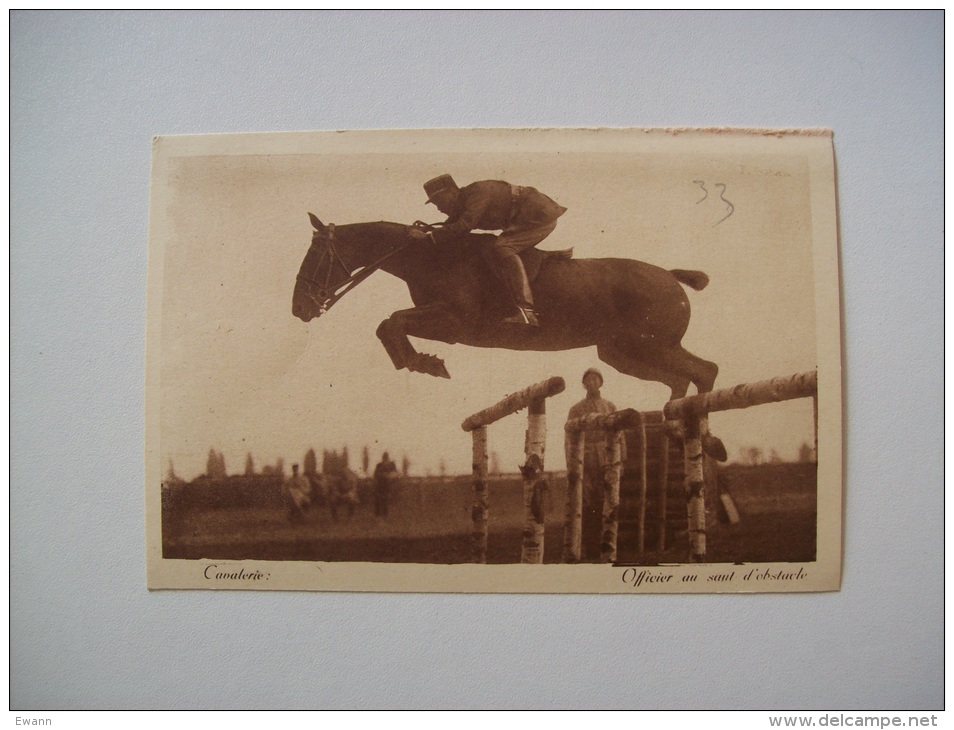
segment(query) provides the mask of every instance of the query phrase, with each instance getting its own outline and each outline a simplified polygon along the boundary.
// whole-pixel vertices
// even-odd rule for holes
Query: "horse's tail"
[[[679,282],[695,290],[699,291],[705,288],[709,282],[709,277],[703,272],[695,270],[690,270],[674,269],[669,271]]]

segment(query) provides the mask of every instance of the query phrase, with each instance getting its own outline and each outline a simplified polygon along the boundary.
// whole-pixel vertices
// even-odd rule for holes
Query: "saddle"
[[[538,275],[544,262],[551,258],[565,260],[573,258],[573,248],[558,250],[543,250],[531,247],[526,249],[519,254],[529,281],[532,284]],[[498,237],[491,234],[477,233],[472,232],[461,240],[465,247],[472,246],[481,251],[481,256],[484,257],[483,247],[490,245]],[[421,221],[416,221],[412,226],[425,230],[433,230],[443,224],[428,224]],[[458,252],[451,255],[460,255]]]
[[[498,327],[502,319],[512,313],[511,296],[507,287],[500,277],[492,271],[492,265],[484,256],[480,256],[488,278],[486,287],[484,291],[483,304],[480,318],[485,325],[494,328]],[[557,250],[541,250],[530,247],[519,254],[523,264],[531,292],[538,277],[549,260],[570,260],[573,255],[573,249]],[[545,314],[539,308],[536,314]]]
[[[535,280],[544,262],[550,259],[571,259],[573,256],[573,248],[558,250],[541,250],[534,248],[529,248],[520,253],[529,282],[532,284]]]
[[[528,279],[531,285],[537,277],[544,263],[550,259],[567,260],[573,257],[573,248],[558,250],[543,250],[531,247],[519,253]],[[489,234],[472,233],[467,243],[480,251],[482,257],[486,262],[486,254],[485,247],[492,245],[497,237]]]
[[[476,265],[478,275],[484,283],[481,287],[482,301],[480,319],[485,322],[496,327],[504,317],[512,312],[509,290],[494,269],[492,260],[488,254],[497,237],[491,234],[473,232],[456,240],[457,245],[437,248],[432,254],[437,258],[443,258],[449,263],[454,259]],[[544,250],[530,247],[525,249],[519,254],[529,284],[531,288],[543,269],[546,262],[552,259],[560,261],[573,259],[573,248],[558,250]],[[426,229],[434,228],[430,224],[414,223]]]

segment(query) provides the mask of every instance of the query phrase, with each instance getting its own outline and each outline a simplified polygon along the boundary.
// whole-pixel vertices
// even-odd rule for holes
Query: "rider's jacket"
[[[516,186],[503,181],[489,180],[475,182],[460,189],[459,209],[448,218],[443,227],[434,231],[433,236],[436,243],[444,243],[474,230],[503,231],[532,228],[550,224],[566,212],[565,208],[532,187]]]

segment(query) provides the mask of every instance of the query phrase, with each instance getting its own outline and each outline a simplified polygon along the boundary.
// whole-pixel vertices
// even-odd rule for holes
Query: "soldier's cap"
[[[450,174],[442,174],[426,182],[423,187],[428,196],[426,203],[431,203],[434,196],[439,193],[446,190],[460,190]]]
[[[588,368],[583,374],[581,381],[585,381],[587,375],[592,373],[599,377],[601,385],[605,382],[601,372],[595,368]]]

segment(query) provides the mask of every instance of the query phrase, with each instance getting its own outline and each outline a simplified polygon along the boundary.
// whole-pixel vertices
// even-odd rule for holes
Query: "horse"
[[[394,312],[379,325],[376,332],[395,368],[449,378],[443,359],[416,351],[407,337],[480,347],[527,351],[557,351],[595,346],[600,359],[623,374],[669,386],[672,399],[685,396],[691,382],[699,393],[712,391],[719,367],[686,351],[680,344],[690,322],[690,302],[681,284],[700,291],[708,284],[708,277],[700,271],[668,270],[636,260],[616,258],[579,259],[531,248],[522,254],[540,316],[540,326],[532,328],[501,322],[510,310],[508,299],[486,260],[494,235],[471,233],[453,244],[442,246],[408,239],[409,226],[387,221],[326,226],[311,212],[312,240],[297,275],[292,302],[292,314],[306,323],[322,314],[352,288],[379,269],[405,281],[415,307]]]

